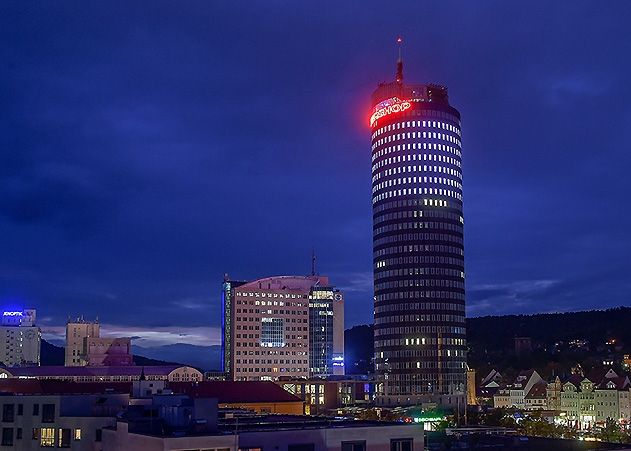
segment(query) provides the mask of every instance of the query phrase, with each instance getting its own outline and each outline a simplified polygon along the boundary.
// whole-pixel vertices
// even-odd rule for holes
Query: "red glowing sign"
[[[375,110],[370,119],[370,126],[372,127],[377,120],[385,116],[390,114],[402,112],[410,108],[411,106],[410,102],[395,97],[379,103],[375,108]]]

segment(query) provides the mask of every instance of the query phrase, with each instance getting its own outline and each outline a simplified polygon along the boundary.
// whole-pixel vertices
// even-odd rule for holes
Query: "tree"
[[[605,424],[601,429],[595,436],[598,439],[605,442],[618,443],[622,442],[624,438],[624,435],[620,427],[616,421],[608,417]]]

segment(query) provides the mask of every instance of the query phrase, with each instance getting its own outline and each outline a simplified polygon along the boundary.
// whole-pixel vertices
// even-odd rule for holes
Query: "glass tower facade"
[[[324,377],[344,374],[343,321],[343,294],[338,290],[332,287],[318,286],[312,288],[309,297],[309,351],[310,377]]]
[[[420,402],[435,402],[453,406],[465,392],[466,373],[465,304],[461,153],[460,113],[449,104],[447,88],[437,85],[403,84],[401,62],[395,82],[380,84],[373,94],[370,123],[372,134],[372,177],[375,343],[375,371],[380,382],[378,402],[385,404],[410,404]]]

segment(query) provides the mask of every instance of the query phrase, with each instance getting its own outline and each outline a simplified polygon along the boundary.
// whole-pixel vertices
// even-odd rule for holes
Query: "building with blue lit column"
[[[432,84],[407,84],[403,82],[402,62],[399,58],[395,82],[380,84],[373,94],[370,124],[372,135],[372,177],[375,343],[375,369],[379,382],[378,403],[384,405],[400,405],[430,402],[448,406],[464,405],[466,377],[465,302],[460,113],[450,105],[446,87]]]

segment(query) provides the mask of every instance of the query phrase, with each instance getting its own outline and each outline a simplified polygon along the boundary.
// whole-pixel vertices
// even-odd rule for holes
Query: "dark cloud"
[[[389,12],[379,4],[252,2],[246,4],[207,2],[109,2],[103,5],[69,1],[27,4],[18,1],[0,4],[0,151],[0,302],[34,305],[50,325],[62,324],[67,315],[99,316],[108,323],[137,328],[218,327],[222,274],[245,279],[276,274],[310,272],[310,249],[317,248],[319,270],[347,291],[347,325],[372,320],[369,132],[365,123],[370,94],[378,82],[393,77],[394,35],[404,35],[406,79],[448,84],[451,100],[463,116],[467,272],[470,314],[527,312],[603,307],[625,303],[629,285],[622,270],[629,254],[627,196],[629,192],[627,128],[630,121],[631,38],[628,26],[631,10],[629,3],[537,2],[521,8],[500,1],[419,3],[403,2]]]

